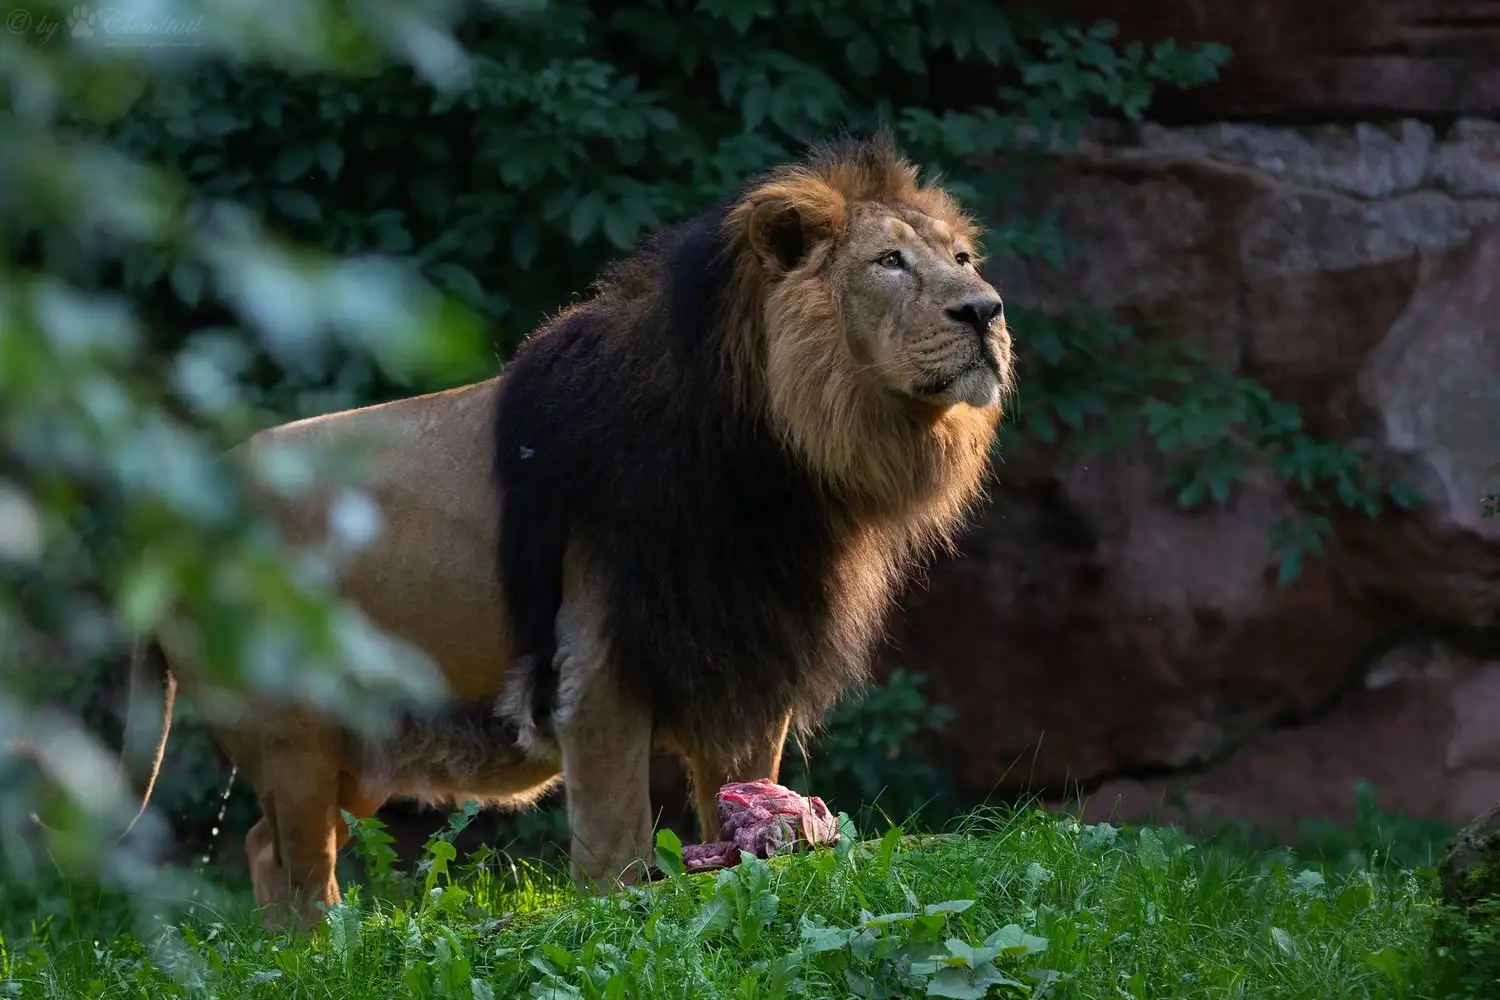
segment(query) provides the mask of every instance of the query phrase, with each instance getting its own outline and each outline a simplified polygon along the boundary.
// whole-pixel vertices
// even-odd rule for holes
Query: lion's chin
[[[956,402],[964,403],[977,408],[995,407],[1000,401],[1002,389],[1000,378],[987,366],[977,366],[961,374],[949,390]]]
[[[931,404],[936,404],[943,408],[963,404],[978,408],[995,407],[1000,401],[1003,389],[999,375],[990,365],[980,362],[963,369],[957,375],[918,387],[916,394]]]

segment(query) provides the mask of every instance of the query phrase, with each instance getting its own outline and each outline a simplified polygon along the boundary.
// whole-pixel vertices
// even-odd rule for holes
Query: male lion
[[[236,449],[242,455],[278,442],[340,441],[375,428],[387,433],[370,492],[382,507],[387,530],[342,573],[341,587],[378,625],[425,650],[447,676],[449,701],[437,715],[410,713],[395,738],[362,740],[308,711],[247,711],[237,723],[215,723],[217,739],[257,791],[264,813],[245,838],[258,902],[295,903],[304,927],[340,897],[334,856],[348,835],[338,810],[368,817],[391,795],[515,805],[532,802],[560,778],[567,792],[574,878],[596,887],[631,882],[652,850],[647,759],[658,747],[685,759],[704,836],[717,837],[716,790],[725,782],[777,777],[787,732],[807,733],[840,693],[861,680],[894,594],[916,564],[947,543],[977,497],[1012,364],[1000,295],[979,275],[974,222],[882,138],[837,141],[762,177],[702,216],[658,234],[599,281],[590,298],[557,314],[526,341],[498,377],[469,386],[273,427]],[[192,664],[152,643],[135,661],[136,692],[192,674]],[[294,542],[314,540],[323,529],[324,509],[310,500],[274,501],[280,523]],[[167,704],[150,776],[153,782],[171,716]]]

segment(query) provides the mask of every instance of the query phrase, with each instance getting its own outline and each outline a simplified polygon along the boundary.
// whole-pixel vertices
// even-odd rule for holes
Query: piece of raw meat
[[[836,844],[839,839],[838,821],[818,796],[805,797],[768,779],[726,784],[716,793],[722,840],[683,847],[683,862],[689,872],[731,867],[739,862],[741,850],[763,859],[789,849],[793,851]]]

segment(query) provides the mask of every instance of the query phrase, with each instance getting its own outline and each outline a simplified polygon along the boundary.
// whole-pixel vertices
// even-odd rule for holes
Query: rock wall
[[[1266,117],[1346,121],[1406,115],[1432,117],[1462,115],[1494,116],[1500,109],[1500,3],[1495,0],[1144,0],[1053,0],[1040,6],[1029,0],[1011,6],[1034,5],[1090,22],[1105,18],[1118,24],[1121,40],[1155,43],[1169,38],[1188,43],[1212,41],[1228,45],[1232,54],[1217,83],[1180,94],[1165,93],[1156,102],[1157,114],[1226,118]]]
[[[1500,666],[1428,645],[1400,646],[1401,671],[1379,658],[1401,639],[1438,627],[1472,630],[1500,619],[1500,523],[1479,518],[1479,497],[1500,485],[1500,123],[1464,119],[1441,131],[1412,119],[1393,124],[1296,128],[1243,124],[1096,130],[1080,150],[1035,174],[1022,204],[1055,209],[1076,248],[1065,267],[998,265],[995,274],[1009,302],[1056,310],[1081,299],[1188,339],[1302,407],[1314,431],[1366,448],[1382,470],[1411,472],[1432,502],[1417,513],[1337,517],[1333,547],[1288,587],[1275,585],[1267,532],[1291,507],[1276,477],[1258,469],[1224,508],[1185,515],[1169,502],[1163,461],[1143,446],[1082,464],[1040,447],[1005,456],[990,506],[964,541],[962,557],[939,566],[907,597],[886,662],[928,671],[934,695],[957,713],[937,748],[969,796],[1094,789],[1094,808],[1141,810],[1170,785],[1194,794],[1201,811],[1270,821],[1352,813],[1354,780],[1371,779],[1385,807],[1460,822],[1500,792]]]

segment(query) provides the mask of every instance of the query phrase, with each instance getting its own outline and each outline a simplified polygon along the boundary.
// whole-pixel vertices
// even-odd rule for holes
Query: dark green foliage
[[[1430,976],[1434,982],[1431,995],[1441,1000],[1487,1000],[1500,995],[1500,896],[1481,899],[1467,910],[1445,905],[1436,907],[1433,939],[1434,953]]]
[[[1096,112],[1140,115],[1157,85],[1194,85],[1210,79],[1224,51],[1114,45],[1107,23],[1084,32],[975,5],[861,0],[703,3],[689,16],[665,1],[620,5],[558,0],[526,14],[475,11],[458,34],[474,55],[471,88],[442,96],[402,68],[354,79],[218,67],[154,89],[109,131],[121,148],[178,170],[207,198],[235,198],[297,240],[344,254],[371,251],[410,256],[430,278],[493,318],[502,356],[544,314],[585,288],[605,262],[666,221],[683,218],[750,177],[842,127],[865,130],[887,120],[915,160],[943,168],[961,193],[993,196],[1005,175],[979,169],[975,158],[1023,148],[1022,129],[1047,142]],[[128,291],[153,298],[164,320],[186,329],[202,296],[202,273],[193,263],[145,253],[129,258],[120,279]],[[1026,253],[1049,244],[1045,234],[997,232],[993,250]]]
[[[946,773],[931,762],[922,743],[952,719],[953,712],[945,706],[929,704],[921,688],[927,677],[895,669],[887,681],[842,701],[825,716],[823,728],[809,749],[806,763],[793,744],[786,749],[782,782],[801,793],[820,795],[832,809],[849,811],[860,827],[879,826],[870,819],[875,813],[908,827],[937,825],[951,812],[954,802]]]

